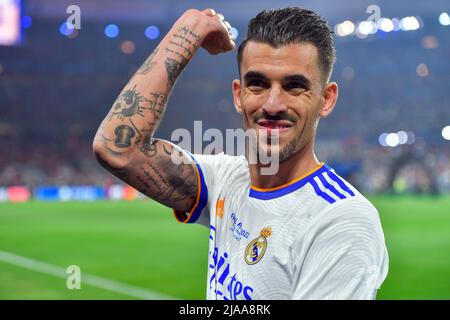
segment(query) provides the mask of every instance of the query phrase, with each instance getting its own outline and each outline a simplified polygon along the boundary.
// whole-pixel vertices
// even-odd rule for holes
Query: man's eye
[[[265,87],[265,83],[261,80],[255,79],[254,80],[250,80],[248,83],[248,87]]]
[[[287,90],[300,89],[305,89],[304,85],[298,82],[289,82],[289,83],[285,85],[285,89]]]

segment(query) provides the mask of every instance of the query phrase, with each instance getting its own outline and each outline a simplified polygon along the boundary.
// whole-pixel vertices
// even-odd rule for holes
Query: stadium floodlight
[[[153,40],[158,38],[160,34],[160,31],[158,27],[156,26],[148,26],[145,30],[145,36],[149,39]]]
[[[397,135],[399,139],[399,144],[406,144],[408,140],[408,136],[406,132],[404,131],[399,131],[398,130]]]
[[[23,16],[21,20],[21,24],[22,28],[30,28],[32,25],[32,19],[31,17],[26,15],[27,16]]]
[[[378,140],[380,145],[384,147],[387,147],[388,146],[386,142],[386,138],[388,134],[387,133],[384,133],[380,134],[380,135]]]
[[[62,35],[67,36],[69,36],[73,34],[75,30],[73,25],[69,25],[65,20],[60,26],[59,31]]]
[[[392,22],[394,27],[393,31],[397,31],[401,30],[400,24],[400,20],[398,18],[394,18],[390,20],[392,21],[390,22]]]
[[[403,31],[412,31],[416,30],[420,28],[420,24],[418,19],[417,18],[413,16],[408,16],[410,17],[404,17],[400,22],[400,26]]]
[[[389,32],[394,31],[394,24],[391,19],[387,18],[381,18],[380,20],[379,18],[378,25],[379,29],[380,29],[385,32]]]
[[[105,35],[109,38],[116,38],[119,34],[119,29],[117,25],[113,24],[110,24],[106,26],[104,30]]]
[[[442,137],[446,140],[450,141],[450,125],[448,125],[442,129]]]
[[[341,37],[342,35],[343,37],[341,30],[341,24],[339,23],[340,24],[336,24],[334,28],[334,32],[336,35]]]
[[[238,30],[236,28],[232,27],[230,29],[230,33],[233,39],[237,39],[239,34]]]
[[[413,132],[409,131],[407,133],[407,144],[411,144],[410,145],[415,143],[415,134]]]
[[[425,77],[429,75],[429,70],[426,64],[422,63],[416,67],[416,71],[417,75],[421,77]]]
[[[375,23],[371,21],[363,21],[359,23],[357,30],[359,34],[363,35],[367,35],[376,33],[377,29],[377,27]]]
[[[436,37],[431,35],[429,35],[423,37],[421,43],[423,48],[428,49],[434,49],[438,47],[438,41]]]
[[[335,29],[336,35],[343,37],[351,35],[355,30],[355,26],[353,22],[349,20],[348,20],[336,25]]]
[[[446,26],[450,25],[450,17],[446,12],[442,12],[439,17],[439,21],[441,25]]]
[[[398,146],[399,142],[399,138],[397,134],[395,133],[389,133],[386,137],[386,144],[391,147],[395,147]]]
[[[133,41],[129,40],[124,40],[121,44],[120,49],[121,47],[121,51],[125,54],[130,54],[134,53],[135,49],[135,43]]]

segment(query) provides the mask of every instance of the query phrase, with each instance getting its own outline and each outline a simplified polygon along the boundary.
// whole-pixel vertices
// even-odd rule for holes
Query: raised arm
[[[168,33],[125,86],[97,131],[93,144],[94,155],[102,166],[117,177],[158,202],[180,211],[190,211],[197,197],[197,174],[191,159],[184,156],[181,163],[172,161],[171,154],[176,146],[169,142],[152,138],[163,116],[169,95],[178,77],[200,47],[205,48],[209,53],[214,54],[233,50],[235,45],[228,32],[227,26],[222,17],[210,9],[201,11],[190,9],[179,18]]]

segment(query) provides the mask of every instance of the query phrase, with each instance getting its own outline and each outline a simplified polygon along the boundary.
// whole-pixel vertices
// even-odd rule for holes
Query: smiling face
[[[314,45],[305,42],[287,45],[275,48],[268,44],[249,41],[244,50],[240,67],[241,73],[241,80],[234,80],[233,85],[234,102],[237,111],[243,115],[246,129],[255,129],[259,134],[279,134],[279,161],[283,162],[300,151],[313,146],[316,128],[320,117],[325,117],[333,110],[337,97],[337,83],[326,83],[318,63],[317,49]],[[271,144],[258,139],[259,146],[272,156],[275,150]]]

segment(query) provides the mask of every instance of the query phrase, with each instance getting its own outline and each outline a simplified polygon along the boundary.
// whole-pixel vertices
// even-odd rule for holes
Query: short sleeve
[[[350,199],[336,204],[312,227],[305,241],[305,247],[301,250],[305,253],[297,258],[296,262],[297,273],[295,279],[293,294],[293,299],[309,299],[364,300],[375,299],[377,290],[386,277],[388,268],[388,257],[378,213],[374,207],[367,200],[363,201]]]
[[[192,154],[184,149],[183,151],[194,161],[198,184],[197,198],[193,207],[189,212],[185,212],[174,210],[174,214],[177,220],[183,223],[198,223],[209,227],[210,217],[209,213],[212,201],[218,189],[223,186],[227,178],[227,172],[236,162],[234,157],[226,155],[223,153],[216,155],[210,155]]]

